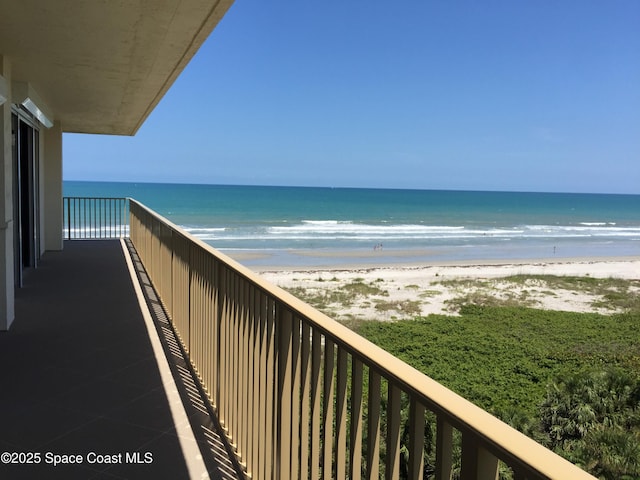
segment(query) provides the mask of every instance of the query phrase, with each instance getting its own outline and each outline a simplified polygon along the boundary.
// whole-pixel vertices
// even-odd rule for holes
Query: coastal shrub
[[[546,444],[560,454],[598,476],[606,478],[638,478],[640,474],[640,402],[640,379],[637,375],[617,367],[604,368],[578,372],[555,380],[547,387],[547,394],[540,408],[541,429],[545,436]]]
[[[361,296],[367,296],[384,295],[385,291],[373,284],[366,284],[361,280],[356,280],[352,282],[346,284],[341,288],[354,295]]]
[[[596,300],[591,304],[596,308],[608,308],[613,310],[617,309],[626,310],[640,310],[640,291],[633,289],[627,289],[623,291],[608,291],[602,295],[602,300]]]
[[[503,297],[499,297],[491,293],[483,291],[473,291],[464,295],[445,301],[448,306],[449,311],[456,312],[469,305],[474,305],[484,307],[506,307],[533,306],[536,302],[528,298],[527,294],[516,297],[512,292],[507,292]]]
[[[403,301],[379,301],[375,302],[375,309],[381,311],[394,311],[405,314],[406,316],[411,317],[420,313],[421,311],[421,303],[417,301],[405,300]]]
[[[460,308],[460,316],[432,315],[394,322],[362,322],[356,327],[359,333],[388,351],[536,440],[553,448],[559,453],[603,479],[640,478],[638,454],[640,415],[638,408],[640,400],[640,344],[637,340],[637,328],[640,323],[640,313],[636,310],[622,314],[606,315],[549,311],[520,307],[465,305]],[[594,404],[571,403],[573,397],[568,392],[594,399]],[[557,407],[564,402],[567,407]]]
[[[456,289],[460,291],[466,290],[472,288],[489,288],[493,285],[489,280],[473,278],[465,279],[466,278],[458,279],[454,279],[442,280],[433,283],[438,284],[443,286],[452,288]]]

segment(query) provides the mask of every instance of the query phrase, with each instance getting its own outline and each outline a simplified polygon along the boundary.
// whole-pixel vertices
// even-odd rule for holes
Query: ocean
[[[133,197],[194,235],[249,267],[308,267],[401,264],[487,260],[498,261],[559,258],[640,256],[640,195],[576,194],[343,188],[205,185],[64,181],[64,196]]]

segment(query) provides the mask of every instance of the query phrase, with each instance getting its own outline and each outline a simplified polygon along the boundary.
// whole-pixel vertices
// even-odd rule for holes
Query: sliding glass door
[[[18,111],[14,111],[12,120],[13,140],[14,175],[13,193],[14,205],[14,228],[15,280],[16,286],[22,286],[25,271],[36,267],[39,260],[39,180],[39,133],[36,122],[30,119],[28,114]]]

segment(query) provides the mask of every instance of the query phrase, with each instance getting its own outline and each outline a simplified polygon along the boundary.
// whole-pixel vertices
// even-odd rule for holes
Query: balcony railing
[[[247,476],[256,479],[336,478],[369,479],[427,478],[450,479],[456,469],[462,479],[496,479],[500,468],[510,470],[515,479],[585,479],[593,477],[390,354],[386,352],[192,236],[138,202],[130,200],[131,239],[155,287]],[[435,448],[435,456],[425,454],[426,446]]]
[[[63,239],[102,239],[127,237],[129,225],[129,202],[127,198],[99,198],[77,197],[63,197]]]

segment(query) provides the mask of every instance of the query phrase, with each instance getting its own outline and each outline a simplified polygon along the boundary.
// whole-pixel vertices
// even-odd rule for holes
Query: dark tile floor
[[[19,452],[37,462],[36,453],[40,454],[40,463],[24,465],[0,463],[0,479],[96,479],[101,478],[188,479],[189,473],[156,361],[119,240],[66,241],[64,251],[46,253],[37,269],[26,272],[24,287],[16,290],[16,319],[8,332],[0,332],[0,452],[14,452],[14,458]],[[216,479],[238,478],[237,469],[220,447],[217,425],[202,406],[186,400],[185,410],[210,477]],[[188,398],[179,377],[189,379],[189,368],[183,358],[170,354],[170,365],[183,400]],[[53,466],[53,455],[81,455],[81,463]],[[169,330],[156,323],[163,344],[175,342]],[[115,463],[91,463],[96,453]]]

